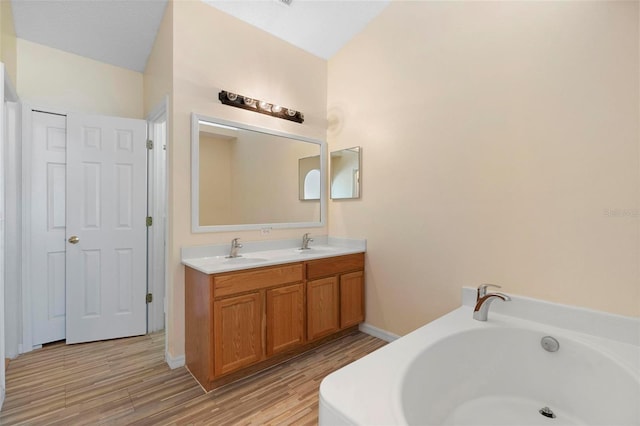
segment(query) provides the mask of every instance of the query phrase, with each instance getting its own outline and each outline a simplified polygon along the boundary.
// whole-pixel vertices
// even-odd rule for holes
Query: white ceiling
[[[202,0],[206,3],[276,36],[321,58],[328,59],[336,53],[386,7],[390,0],[293,0],[289,6],[278,0]]]
[[[166,4],[168,0],[139,1],[133,0],[119,1],[115,0],[12,0],[12,5],[16,34],[20,38],[118,66],[141,72],[145,68]]]
[[[11,0],[17,37],[139,72],[143,72],[168,0]],[[386,7],[390,0],[293,0],[289,7],[278,0],[203,0],[208,4],[266,31],[325,60],[332,56]]]

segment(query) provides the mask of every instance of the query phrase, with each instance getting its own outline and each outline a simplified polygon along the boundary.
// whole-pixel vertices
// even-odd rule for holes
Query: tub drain
[[[548,407],[545,406],[545,407],[539,410],[539,413],[544,416],[548,418],[556,418],[556,416],[552,410]]]
[[[551,352],[555,352],[559,350],[559,345],[560,347],[558,340],[553,337],[549,336],[544,336],[541,340],[541,345],[546,351]]]

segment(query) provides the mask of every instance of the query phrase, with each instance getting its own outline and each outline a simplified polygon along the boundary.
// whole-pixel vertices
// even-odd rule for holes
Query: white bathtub
[[[513,426],[536,425],[554,426],[565,425],[640,425],[640,323],[634,319],[619,317],[608,322],[616,329],[610,334],[600,317],[598,334],[615,335],[613,339],[505,315],[490,311],[488,322],[474,321],[470,306],[464,306],[326,377],[321,384],[319,422],[320,426],[355,425],[505,425]],[[540,344],[541,338],[550,335],[559,341],[560,347],[557,352],[547,352]],[[515,298],[508,309],[516,311],[520,301],[524,311],[531,310],[531,299]],[[544,407],[549,407],[556,417],[549,419],[538,412]],[[568,318],[584,315],[589,319],[589,311],[577,310],[578,314],[568,312]],[[583,328],[589,329],[589,324],[581,324]],[[629,327],[626,331],[620,331],[620,327]],[[492,304],[493,310],[500,302]]]

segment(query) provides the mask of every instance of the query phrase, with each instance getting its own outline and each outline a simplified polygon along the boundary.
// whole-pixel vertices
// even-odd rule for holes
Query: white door
[[[68,114],[66,219],[67,240],[66,261],[67,269],[66,292],[66,343],[74,343],[145,334],[146,328],[146,121],[102,116]]]
[[[65,251],[66,247],[65,234],[66,116],[32,111],[31,190],[29,194],[31,206],[31,215],[30,219],[31,229],[30,259],[31,263],[30,274],[33,320],[33,345],[39,345],[48,342],[65,339]]]

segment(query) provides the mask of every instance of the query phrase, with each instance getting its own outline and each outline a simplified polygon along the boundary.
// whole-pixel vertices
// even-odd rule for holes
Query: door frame
[[[168,165],[169,103],[168,95],[152,110],[146,118],[148,125],[148,139],[152,141],[154,145],[152,150],[148,151],[148,167],[147,171],[148,193],[148,202],[147,207],[148,215],[153,218],[153,225],[147,228],[148,232],[147,248],[147,292],[153,294],[153,301],[147,305],[147,333],[153,332],[165,329],[167,322],[167,281],[168,271],[167,267],[168,247],[166,240],[168,236],[168,192],[167,169]],[[157,127],[164,123],[164,132],[159,132]],[[165,338],[165,352],[167,343]]]
[[[5,231],[6,227],[7,209],[15,206],[5,204],[5,188],[11,192],[16,186],[12,179],[7,179],[7,166],[11,162],[5,161],[8,155],[13,154],[18,143],[15,139],[18,134],[15,111],[15,107],[8,107],[7,102],[19,102],[17,94],[5,67],[4,63],[0,62],[0,182],[0,360],[3,364],[0,370],[0,409],[4,403],[6,390],[6,375],[4,361],[6,354],[6,344],[5,301],[5,272],[7,248],[13,249],[16,241],[7,237]],[[16,329],[12,329],[12,334],[18,330],[15,324]],[[11,214],[9,219],[14,220]],[[13,300],[9,303],[18,302]]]
[[[5,291],[5,213],[6,215],[4,204],[5,168],[4,166],[6,142],[6,131],[5,126],[6,122],[5,115],[5,102],[4,83],[0,89],[0,100],[2,101],[0,105],[0,210],[0,304],[1,308],[0,313],[0,359],[3,364],[0,373],[0,408],[2,407],[5,397],[5,390],[6,386],[4,361],[5,357],[5,299],[4,295]],[[0,64],[0,76],[4,82],[6,75],[4,64]]]
[[[5,83],[5,132],[3,136],[5,140],[4,147],[4,196],[5,232],[4,236],[5,248],[4,260],[5,264],[4,284],[5,298],[4,310],[5,332],[4,338],[5,346],[5,357],[12,359],[19,355],[21,337],[22,308],[20,304],[21,296],[22,269],[21,265],[22,257],[21,251],[22,247],[22,207],[21,200],[22,188],[21,171],[22,167],[21,156],[21,105],[16,95],[10,95]]]

